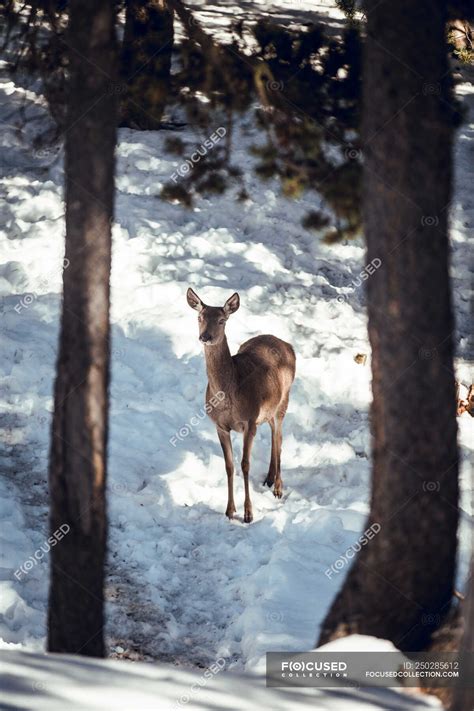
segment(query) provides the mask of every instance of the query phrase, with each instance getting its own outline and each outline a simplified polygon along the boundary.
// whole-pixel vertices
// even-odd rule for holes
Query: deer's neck
[[[235,378],[234,365],[225,336],[221,343],[214,346],[205,347],[204,349],[209,386],[211,393],[211,397],[221,391],[229,395],[234,385]]]

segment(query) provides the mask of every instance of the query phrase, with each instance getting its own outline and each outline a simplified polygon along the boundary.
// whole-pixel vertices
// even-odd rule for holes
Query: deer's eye
[[[219,319],[218,323],[220,324],[224,324],[225,323],[225,319]]]

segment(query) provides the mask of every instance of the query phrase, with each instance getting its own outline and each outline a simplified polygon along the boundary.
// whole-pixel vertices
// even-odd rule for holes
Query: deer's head
[[[238,309],[240,305],[240,299],[238,293],[234,293],[225,303],[223,307],[216,307],[205,305],[191,287],[187,289],[187,301],[189,306],[198,312],[199,332],[199,340],[206,346],[212,346],[221,343],[225,336],[225,327],[228,317]]]

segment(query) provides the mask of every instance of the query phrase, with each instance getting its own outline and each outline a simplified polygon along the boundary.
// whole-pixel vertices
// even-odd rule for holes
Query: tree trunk
[[[319,644],[353,632],[390,639],[403,651],[423,649],[448,611],[453,592],[458,520],[458,465],[453,364],[453,322],[448,271],[447,221],[451,184],[452,112],[450,101],[450,81],[446,55],[444,3],[439,0],[389,3],[368,0],[362,131],[365,158],[364,215],[368,264],[378,257],[382,266],[367,280],[369,333],[372,350],[373,400],[371,415],[373,442],[372,497],[368,526],[377,522],[382,528],[361,550],[323,624]]]
[[[116,101],[111,87],[116,79],[115,5],[106,0],[71,0],[68,44],[71,48],[68,114],[68,130],[66,134],[66,267],[63,275],[64,295],[55,394],[55,406],[50,458],[51,534],[61,529],[65,537],[52,548],[51,585],[50,589],[48,647],[49,651],[99,656],[104,654],[103,627],[103,596],[106,525],[105,495],[109,364],[109,281],[111,261],[111,223],[113,212],[114,178],[114,153],[117,120]]]
[[[139,129],[154,130],[159,128],[170,89],[171,71],[171,62],[174,34],[173,20],[174,16],[173,10],[169,8],[166,0],[127,0],[121,71],[124,94],[121,106],[121,125]]]

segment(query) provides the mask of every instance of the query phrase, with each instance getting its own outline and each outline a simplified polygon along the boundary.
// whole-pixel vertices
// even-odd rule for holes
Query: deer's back
[[[248,408],[254,410],[253,414],[258,423],[273,417],[279,405],[284,401],[288,394],[295,375],[295,354],[291,345],[272,335],[262,335],[250,339],[242,344],[233,359],[237,374],[238,387],[247,402]]]
[[[264,369],[267,368],[284,370],[288,370],[292,375],[292,381],[295,373],[295,364],[296,360],[293,348],[290,344],[272,335],[262,335],[252,338],[242,344],[234,358],[236,363],[243,361],[250,362]],[[239,359],[242,354],[245,358]]]

